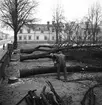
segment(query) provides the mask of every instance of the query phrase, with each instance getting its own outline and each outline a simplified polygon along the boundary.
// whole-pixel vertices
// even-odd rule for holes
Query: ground
[[[37,60],[33,60],[29,61],[21,62],[19,60],[14,62],[10,62],[9,68],[8,66],[5,71],[6,77],[6,78],[2,83],[0,87],[0,101],[2,104],[0,105],[16,105],[16,103],[20,101],[27,93],[30,89],[31,90],[37,89],[37,94],[40,95],[40,93],[43,87],[44,86],[46,85],[47,87],[46,91],[50,91],[50,90],[47,84],[46,84],[46,80],[49,80],[53,85],[57,93],[65,100],[67,104],[65,105],[81,105],[81,103],[80,103],[82,100],[86,91],[91,87],[98,83],[95,78],[100,78],[102,77],[102,73],[99,72],[95,73],[82,72],[78,73],[68,73],[67,75],[67,79],[69,80],[82,79],[79,81],[75,82],[63,82],[63,73],[61,76],[61,80],[58,80],[56,79],[57,75],[56,73],[47,74],[43,74],[31,76],[26,78],[19,78],[18,82],[16,82],[12,84],[8,84],[8,78],[12,76],[14,76],[19,77],[20,73],[19,72],[20,69],[36,67],[51,66],[53,66],[53,64],[52,60],[48,59],[41,59]],[[102,105],[102,91],[101,93],[102,87],[99,87],[94,89],[94,92],[96,96],[96,104],[94,105]],[[71,66],[76,65],[87,65],[85,64],[74,61],[69,61],[68,60],[67,65]],[[13,56],[12,54],[12,59],[19,59],[19,54],[14,54]],[[19,105],[26,105],[25,101],[24,101]],[[91,80],[85,80],[85,78],[91,78]]]

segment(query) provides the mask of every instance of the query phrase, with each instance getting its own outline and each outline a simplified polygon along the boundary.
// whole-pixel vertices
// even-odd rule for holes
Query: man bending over
[[[54,66],[58,67],[57,68],[57,74],[59,80],[60,78],[60,71],[63,71],[64,73],[64,78],[66,82],[67,80],[67,74],[66,65],[65,56],[60,50],[57,55],[57,53],[55,54],[51,54],[52,58],[54,62]]]

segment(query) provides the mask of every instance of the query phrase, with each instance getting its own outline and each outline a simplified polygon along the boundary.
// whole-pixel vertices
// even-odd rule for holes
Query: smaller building
[[[0,31],[0,40],[3,40],[8,39],[9,35],[10,34],[3,33],[5,32]]]

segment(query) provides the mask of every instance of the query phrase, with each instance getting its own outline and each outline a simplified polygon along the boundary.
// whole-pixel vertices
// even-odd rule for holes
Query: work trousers
[[[60,64],[56,64],[57,70],[57,75],[59,80],[60,78],[60,72],[63,71],[65,81],[66,79],[67,81],[67,71],[66,66],[61,66]]]

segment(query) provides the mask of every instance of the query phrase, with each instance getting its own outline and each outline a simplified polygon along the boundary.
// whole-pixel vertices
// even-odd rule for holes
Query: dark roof
[[[51,27],[53,26],[50,24],[49,25],[45,24],[27,24],[26,26],[31,29],[36,30],[36,31],[39,30],[47,31],[48,30],[48,26]]]

